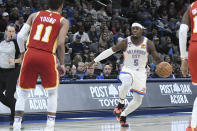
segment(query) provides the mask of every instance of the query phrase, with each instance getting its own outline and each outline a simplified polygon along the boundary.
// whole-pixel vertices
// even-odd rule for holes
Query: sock
[[[47,120],[52,121],[54,121],[56,117],[57,116],[49,115],[47,116]]]
[[[21,122],[22,121],[22,117],[20,116],[15,116],[14,118],[14,122]]]

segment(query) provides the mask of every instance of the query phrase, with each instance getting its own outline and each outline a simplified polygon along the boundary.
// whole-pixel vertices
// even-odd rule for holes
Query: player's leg
[[[188,58],[189,70],[191,74],[192,84],[197,85],[197,63],[196,59],[197,51],[196,53],[197,48],[196,43],[194,43],[190,42]],[[191,127],[189,127],[188,126],[187,131],[194,131],[196,130],[197,131],[197,97],[194,102],[192,114],[191,125]],[[192,129],[193,127],[193,130]],[[195,130],[194,129],[195,127]]]
[[[55,120],[57,107],[57,89],[59,85],[59,75],[57,69],[56,58],[57,57],[51,54],[47,53],[42,55],[44,61],[41,66],[42,66],[42,71],[39,72],[41,72],[40,75],[42,82],[43,87],[48,90],[48,110],[47,108],[48,114],[47,119],[46,128],[53,128],[55,124]],[[43,70],[44,69],[46,70]]]
[[[114,114],[117,116],[121,116],[120,115],[124,108],[125,104],[125,99],[128,92],[131,87],[133,80],[132,75],[130,74],[123,74],[121,73],[119,77],[119,79],[120,79],[122,83],[120,89],[119,97],[120,99],[118,104],[115,108],[114,110]]]
[[[18,91],[18,97],[16,102],[15,111],[16,109],[15,114],[13,128],[16,129],[21,129],[21,124],[24,113],[25,105],[26,99],[27,101],[29,91],[27,90],[26,90],[19,88]]]
[[[144,96],[134,92],[133,94],[133,98],[129,104],[123,112],[121,113],[120,118],[120,122],[122,127],[127,127],[128,125],[126,122],[126,116],[128,115],[137,109],[142,103],[143,98]]]
[[[57,88],[49,90],[48,91],[48,100],[47,104],[48,102],[47,111],[48,111],[47,122],[46,126],[49,128],[50,128],[54,127],[55,123],[56,114],[57,108],[57,97],[58,91],[57,93]]]
[[[29,89],[35,89],[36,81],[37,83],[37,78],[38,74],[36,68],[35,68],[37,64],[38,63],[34,63],[35,60],[34,59],[38,56],[34,57],[34,52],[28,50],[25,54],[21,69],[19,77],[19,85],[18,83],[19,88],[18,93],[18,97],[15,106],[15,115],[13,127],[15,131],[16,128],[16,130],[21,128],[22,116],[23,118],[25,107],[25,103],[27,99],[29,91]]]

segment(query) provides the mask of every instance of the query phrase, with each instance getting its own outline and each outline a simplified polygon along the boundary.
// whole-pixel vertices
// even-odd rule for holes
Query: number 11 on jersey
[[[37,28],[36,33],[33,38],[35,40],[41,41],[39,40],[41,39],[42,42],[48,43],[52,28],[52,26],[49,26],[45,27],[45,32],[43,37],[42,38],[42,39],[40,38],[44,27],[44,25],[42,24],[38,25]]]

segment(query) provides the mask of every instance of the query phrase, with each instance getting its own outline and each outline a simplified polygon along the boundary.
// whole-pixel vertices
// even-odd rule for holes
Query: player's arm
[[[180,26],[179,33],[179,40],[180,56],[182,60],[181,63],[181,68],[183,76],[183,77],[187,77],[188,73],[188,63],[187,61],[188,57],[186,49],[187,41],[187,32],[189,31],[190,21],[189,13],[191,8],[191,5],[184,14],[183,19],[182,17],[182,22]]]
[[[116,52],[121,50],[125,50],[127,47],[127,45],[126,40],[123,40],[123,41],[113,47],[110,48],[104,51],[95,58],[94,61],[93,61],[87,66],[90,66],[97,62],[101,61],[107,58]]]
[[[154,45],[152,41],[149,40],[147,44],[148,46],[148,53],[152,55],[152,56],[156,62],[157,64],[161,62],[162,61],[159,56]]]
[[[65,48],[64,44],[65,44],[66,37],[69,27],[69,22],[65,19],[63,18],[61,21],[61,25],[59,34],[58,39],[57,54],[58,60],[59,58],[60,65],[64,65],[64,58],[65,52]]]
[[[180,26],[179,33],[179,40],[180,54],[182,59],[187,59],[186,45],[187,43],[187,33],[189,30],[190,23],[190,19],[189,14],[190,8],[188,8],[186,12],[185,11],[184,15],[182,19],[182,22]]]
[[[31,14],[28,18],[28,19],[21,29],[17,36],[17,41],[19,48],[20,52],[23,53],[25,52],[25,39],[27,36],[29,32],[33,21],[35,17],[36,13]]]

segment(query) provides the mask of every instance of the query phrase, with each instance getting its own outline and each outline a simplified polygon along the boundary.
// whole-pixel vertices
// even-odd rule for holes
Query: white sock
[[[20,116],[15,116],[14,118],[14,122],[21,122],[22,121],[22,117]]]
[[[47,118],[47,120],[51,121],[55,121],[56,116],[50,115],[48,115]]]

